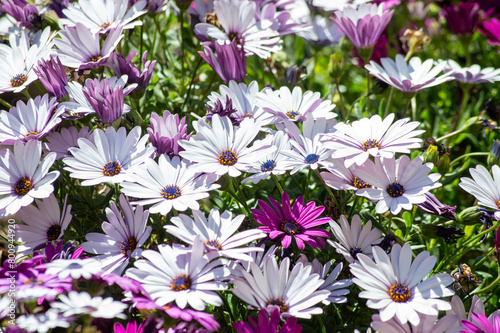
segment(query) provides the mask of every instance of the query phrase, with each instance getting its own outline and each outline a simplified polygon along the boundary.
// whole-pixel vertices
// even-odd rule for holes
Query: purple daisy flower
[[[471,312],[472,321],[466,320],[462,320],[461,322],[465,329],[460,331],[462,333],[491,333],[500,332],[500,316],[490,316],[491,318],[486,317],[485,315],[481,313],[476,314]]]
[[[342,11],[335,11],[336,17],[333,21],[341,28],[344,33],[358,49],[366,49],[374,45],[385,29],[393,15],[393,11],[384,11],[384,4],[377,5],[375,4],[362,4],[356,9],[350,6],[345,7]]]
[[[34,68],[35,73],[37,74],[40,81],[49,94],[50,93],[53,97],[54,96],[58,99],[62,99],[68,93],[65,87],[69,84],[68,83],[66,72],[61,62],[58,57],[51,56],[50,60],[40,60],[38,64],[38,68]]]
[[[478,4],[474,2],[468,2],[460,1],[458,5],[454,4],[447,6],[442,6],[442,14],[446,19],[448,26],[453,33],[462,36],[471,35],[475,30],[480,18],[479,11],[480,8]]]
[[[181,140],[189,140],[192,134],[187,134],[186,116],[179,120],[179,114],[172,114],[167,110],[163,112],[163,116],[160,116],[154,112],[151,114],[150,121],[151,128],[147,128],[152,145],[157,149],[156,151],[158,155],[165,154],[169,157],[172,158],[179,155],[179,152],[185,150],[177,143]]]
[[[270,317],[269,317],[267,309],[261,309],[258,314],[258,320],[256,320],[252,317],[248,316],[248,322],[234,322],[233,326],[237,333],[301,333],[302,329],[301,325],[297,323],[297,319],[294,317],[289,318],[286,322],[284,322],[278,332],[277,330],[280,323],[280,312],[278,307],[275,307]]]
[[[228,82],[232,80],[239,81],[243,80],[246,75],[246,60],[244,48],[238,49],[237,41],[233,40],[232,42],[224,45],[220,45],[214,42],[203,44],[204,48],[204,52],[199,52],[200,56],[208,63],[224,82]]]
[[[127,75],[129,84],[137,83],[137,86],[134,91],[141,91],[145,89],[149,83],[156,61],[147,61],[147,51],[143,53],[142,60],[142,71],[133,64],[132,59],[138,54],[134,51],[131,51],[125,59],[122,55],[115,52],[108,60],[108,62],[106,65],[112,69],[116,76],[121,77],[119,76]]]
[[[320,206],[316,207],[314,202],[311,201],[304,205],[304,198],[301,196],[297,198],[292,208],[288,194],[283,191],[282,198],[282,205],[280,206],[273,198],[269,197],[272,207],[260,199],[259,204],[260,209],[252,209],[253,217],[257,222],[264,225],[260,229],[269,234],[270,238],[273,239],[280,237],[282,246],[286,248],[290,246],[293,238],[296,241],[298,248],[302,250],[305,246],[304,242],[308,244],[315,249],[319,247],[324,249],[325,241],[322,237],[331,237],[327,231],[312,227],[328,223],[331,218],[317,218],[324,210],[324,206]]]

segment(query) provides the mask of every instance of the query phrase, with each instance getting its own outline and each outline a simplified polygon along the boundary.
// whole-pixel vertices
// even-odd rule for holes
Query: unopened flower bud
[[[431,162],[435,165],[437,165],[439,161],[439,156],[438,147],[434,145],[429,145],[423,156],[424,163]]]
[[[330,59],[328,69],[329,74],[331,78],[336,79],[340,78],[342,74],[344,62],[344,60],[341,54],[339,53],[335,53],[330,56]]]
[[[447,173],[449,172],[450,166],[450,162],[451,164],[450,157],[447,155],[445,155],[440,158],[439,163],[437,166],[438,172],[443,176]]]
[[[498,140],[494,140],[492,145],[492,149],[491,150],[487,161],[490,168],[495,164],[500,166],[500,141]]]
[[[483,223],[480,221],[481,215],[482,217],[481,211],[478,210],[477,207],[468,207],[460,212],[457,217],[458,222],[459,222],[465,225],[472,225],[480,223]]]

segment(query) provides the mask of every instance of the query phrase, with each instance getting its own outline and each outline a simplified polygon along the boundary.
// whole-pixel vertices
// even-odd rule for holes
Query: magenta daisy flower
[[[296,241],[298,248],[302,250],[305,246],[304,242],[309,244],[312,248],[324,248],[325,241],[322,237],[331,237],[327,231],[312,227],[328,223],[331,218],[317,218],[324,210],[323,206],[316,207],[314,202],[308,202],[305,206],[303,196],[298,197],[292,208],[288,194],[283,191],[282,200],[282,205],[279,205],[273,198],[269,197],[272,207],[260,199],[259,204],[260,209],[252,209],[253,217],[258,223],[265,225],[258,228],[269,234],[271,239],[280,238],[282,246],[286,248],[290,246],[293,238]]]
[[[500,332],[500,316],[495,316],[491,318],[487,318],[484,314],[480,313],[476,314],[471,312],[471,316],[474,321],[462,320],[461,322],[465,329],[460,331],[466,333],[482,333],[484,332],[489,333]]]

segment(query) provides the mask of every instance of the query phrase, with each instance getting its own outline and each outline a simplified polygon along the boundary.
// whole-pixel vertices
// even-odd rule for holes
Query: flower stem
[[[341,110],[344,121],[345,123],[347,120],[345,110],[345,108],[341,91],[340,90],[339,80],[340,79],[336,80],[336,88],[337,92],[339,95]]]
[[[406,102],[404,111],[403,116],[403,118],[405,118],[408,110],[409,105],[411,101],[411,98],[408,98]]]
[[[337,200],[337,199],[331,190],[329,186],[326,185],[326,183],[317,168],[316,170],[314,170],[319,179],[321,180],[325,188],[329,194],[330,196],[333,200],[340,212],[340,208],[341,208],[339,203]]]
[[[11,107],[12,109],[12,105],[4,100],[0,98],[0,104],[1,104],[10,109]]]
[[[280,183],[279,182],[279,181],[275,175],[271,173],[271,177],[280,191],[281,195],[284,192],[282,187]]]
[[[465,108],[467,104],[469,97],[470,86],[464,86],[463,89],[463,93],[461,103],[457,113],[456,114],[453,122],[450,128],[449,134],[450,133],[452,133],[455,129],[458,123],[460,116]]]
[[[365,70],[367,85],[367,93],[365,106],[366,112],[367,115],[370,116],[370,75],[368,70],[367,69]]]
[[[391,103],[392,105],[392,100],[394,93],[394,87],[391,86],[388,99],[386,105],[383,117],[385,119],[388,115],[390,111]]]
[[[249,207],[248,206],[246,197],[238,181],[233,177],[231,177],[231,178],[236,189],[239,195],[241,195],[242,199],[240,200],[238,200],[245,208],[249,217],[251,218],[251,211]],[[237,198],[236,195],[235,197]]]

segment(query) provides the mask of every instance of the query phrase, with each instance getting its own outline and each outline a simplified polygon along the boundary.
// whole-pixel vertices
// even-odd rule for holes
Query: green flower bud
[[[436,225],[430,224],[424,224],[420,226],[420,227],[422,234],[427,238],[438,238],[437,233],[437,229]]]
[[[462,211],[457,215],[457,219],[459,223],[461,223],[465,225],[472,225],[476,224],[481,223],[483,223],[479,220],[481,216],[481,212],[476,208],[478,207],[468,207]]]
[[[445,155],[440,158],[439,163],[437,166],[438,172],[443,176],[447,173],[449,172],[450,166],[450,162],[451,164],[450,157],[447,155]]]
[[[331,54],[329,63],[328,70],[330,77],[334,79],[335,80],[341,77],[343,69],[344,61],[344,60],[341,54],[337,52],[338,53]]]
[[[438,147],[434,145],[429,145],[429,146],[423,156],[424,163],[431,162],[435,165],[437,165],[439,161],[439,156]]]
[[[487,161],[490,168],[495,164],[500,166],[500,141],[498,140],[494,140],[492,146],[492,150],[491,148],[490,154]]]

